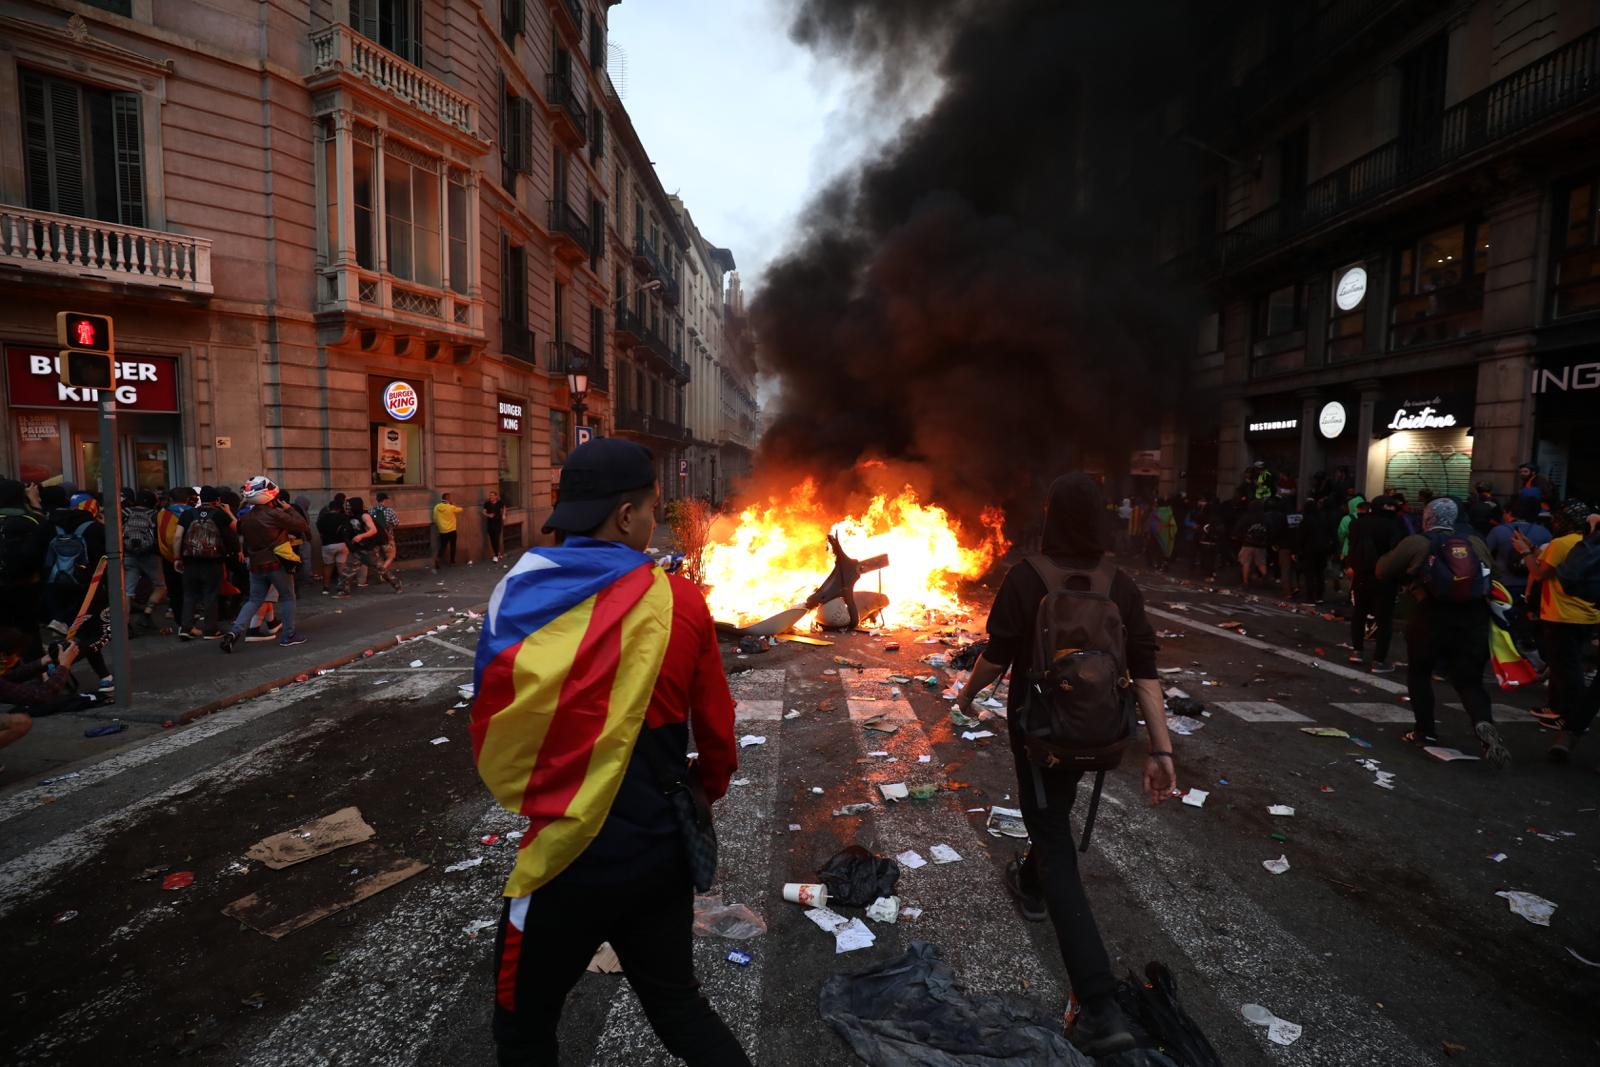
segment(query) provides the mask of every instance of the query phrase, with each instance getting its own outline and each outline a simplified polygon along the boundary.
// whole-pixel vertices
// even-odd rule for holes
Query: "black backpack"
[[[203,506],[191,512],[180,542],[180,556],[184,559],[207,560],[220,560],[226,556],[218,520],[215,511]]]
[[[1245,544],[1251,547],[1265,547],[1268,543],[1269,538],[1268,529],[1264,522],[1257,520],[1248,526],[1245,533]]]
[[[153,553],[156,549],[156,522],[154,509],[135,506],[125,509],[122,532],[124,553],[133,556],[143,556]]]
[[[1562,590],[1569,596],[1592,603],[1600,604],[1600,538],[1592,536],[1574,547],[1557,569],[1556,575],[1562,586]]]
[[[8,588],[29,584],[39,576],[42,561],[37,554],[37,540],[41,523],[33,515],[19,514],[0,517],[0,587]]]
[[[1106,771],[1117,767],[1136,730],[1134,693],[1126,664],[1126,625],[1109,593],[1118,569],[1108,555],[1090,570],[1064,569],[1043,555],[1033,555],[1025,561],[1041,576],[1046,590],[1036,614],[1033,669],[1025,680],[1028,692],[1017,717],[1027,756],[1034,768],[1035,790],[1040,807],[1045,806],[1041,768],[1097,772],[1080,848],[1086,850]]]

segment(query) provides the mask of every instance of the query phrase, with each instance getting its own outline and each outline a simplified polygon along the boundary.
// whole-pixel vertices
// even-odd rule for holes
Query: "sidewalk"
[[[463,563],[435,575],[429,567],[403,571],[404,590],[398,594],[378,582],[340,601],[320,594],[320,585],[306,586],[307,597],[297,602],[296,626],[308,639],[306,643],[286,650],[273,642],[239,643],[231,655],[223,655],[216,641],[182,641],[174,636],[151,635],[134,638],[130,644],[133,700],[127,708],[109,706],[37,719],[26,738],[0,751],[0,789],[85,759],[100,758],[159,733],[190,712],[317,669],[447,618],[452,610],[482,609],[495,585],[515,560],[508,558],[501,563]],[[83,731],[114,720],[124,721],[128,729],[106,737],[86,738]],[[81,686],[93,686],[93,672],[81,664],[76,671]]]

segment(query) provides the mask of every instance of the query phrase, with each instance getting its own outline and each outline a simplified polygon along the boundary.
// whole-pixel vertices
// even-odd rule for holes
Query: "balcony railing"
[[[564,21],[567,32],[573,36],[575,40],[581,40],[584,29],[583,7],[579,0],[556,0],[552,5],[555,11],[559,21]]]
[[[579,97],[570,75],[552,74],[547,76],[547,101],[550,107],[556,110],[558,118],[564,118],[569,127],[569,135],[579,146],[587,142],[589,129],[588,109]]]
[[[660,368],[685,383],[691,379],[689,366],[667,341],[636,316],[629,314],[627,329],[622,326],[623,318],[619,310],[618,320],[618,335],[629,334],[634,338],[633,343],[634,350],[644,352],[656,360]]]
[[[557,252],[571,258],[583,259],[589,256],[592,248],[592,231],[587,221],[565,201],[551,200],[548,204],[548,226],[551,234],[557,238]]]
[[[636,236],[633,251],[635,261],[654,278],[660,279],[663,283],[662,290],[668,288],[673,279],[671,272],[664,259],[657,251],[653,245],[642,236]]]
[[[463,339],[480,339],[483,335],[483,302],[452,290],[419,284],[369,270],[353,264],[335,264],[319,269],[318,311],[400,320],[405,315],[405,321]],[[505,342],[508,354],[532,360],[511,348],[516,342],[508,338]]]
[[[614,328],[619,343],[628,346],[642,344],[649,329],[640,316],[630,309],[625,302],[620,301],[615,305]]]
[[[620,431],[627,431],[670,442],[685,442],[691,437],[688,428],[680,422],[667,417],[625,408],[616,411],[614,417],[616,428]]]
[[[563,374],[578,372],[587,374],[589,389],[593,392],[610,392],[609,373],[603,362],[593,360],[590,354],[570,342],[552,341],[547,346],[546,370],[552,373]]]
[[[207,239],[0,204],[0,262],[30,271],[74,279],[90,278],[207,295],[213,293],[210,258],[212,241]]]
[[[329,72],[344,72],[356,76],[413,108],[468,134],[476,134],[475,108],[470,98],[428,73],[406,61],[342,23],[335,23],[311,33],[314,57],[313,76]]]
[[[1496,144],[1525,134],[1541,123],[1600,96],[1600,30],[1595,30],[1527,65],[1443,112],[1438,125],[1424,134],[1391,141],[1308,185],[1300,205],[1275,205],[1219,235],[1205,239],[1195,253],[1198,271],[1207,274],[1258,256],[1380,198],[1399,191]]]

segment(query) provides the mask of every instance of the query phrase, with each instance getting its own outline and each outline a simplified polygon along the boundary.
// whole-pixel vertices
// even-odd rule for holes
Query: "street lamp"
[[[573,407],[574,417],[573,437],[575,448],[578,441],[579,428],[583,423],[583,418],[586,412],[585,401],[589,386],[589,378],[586,366],[581,362],[575,362],[567,375],[567,382]]]

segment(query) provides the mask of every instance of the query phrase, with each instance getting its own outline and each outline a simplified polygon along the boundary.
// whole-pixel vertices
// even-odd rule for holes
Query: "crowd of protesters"
[[[1391,654],[1397,611],[1406,618],[1407,682],[1417,726],[1402,739],[1426,745],[1437,744],[1432,683],[1436,673],[1454,687],[1491,762],[1503,763],[1507,756],[1492,722],[1483,674],[1491,659],[1491,625],[1507,631],[1512,649],[1532,667],[1530,680],[1548,683],[1548,705],[1533,712],[1557,736],[1549,757],[1563,763],[1600,710],[1600,673],[1585,686],[1585,657],[1593,653],[1600,616],[1595,583],[1600,572],[1600,507],[1561,497],[1531,461],[1519,468],[1514,494],[1503,495],[1480,483],[1464,501],[1420,490],[1413,501],[1397,487],[1369,499],[1357,491],[1347,469],[1317,475],[1303,497],[1258,461],[1226,500],[1179,495],[1147,502],[1125,498],[1106,513],[1122,555],[1141,556],[1153,570],[1185,572],[1211,586],[1237,578],[1240,587],[1316,605],[1331,617],[1343,613],[1350,626],[1348,662],[1381,675],[1396,670]],[[1460,557],[1460,583],[1471,580],[1473,593],[1435,593],[1429,585],[1430,567],[1442,571],[1451,551]]]
[[[404,586],[395,571],[399,517],[386,492],[378,491],[370,505],[362,498],[338,493],[315,515],[306,495],[289,500],[268,478],[256,477],[240,487],[178,486],[168,490],[124,490],[121,501],[122,561],[131,636],[169,635],[183,641],[215,641],[229,654],[242,642],[275,642],[287,648],[307,641],[295,626],[295,601],[316,586],[324,596],[343,600],[375,579],[399,592]],[[17,707],[0,725],[0,748],[26,733],[33,715],[80,709],[115,697],[116,682],[106,658],[110,637],[109,582],[104,579],[108,533],[100,495],[61,485],[38,485],[0,478],[0,704]],[[455,563],[456,516],[462,512],[447,492],[430,513],[439,544],[433,569]],[[493,491],[481,505],[493,560],[500,561],[503,505]],[[93,684],[80,686],[72,668],[81,659],[95,672]]]

